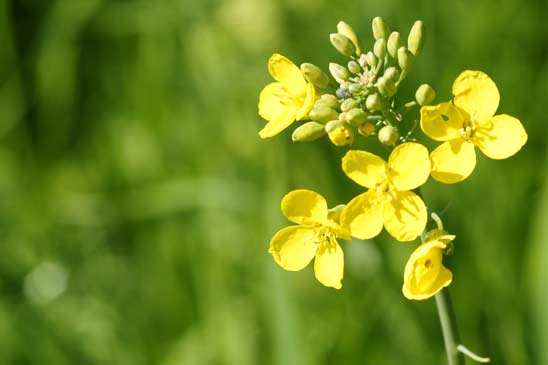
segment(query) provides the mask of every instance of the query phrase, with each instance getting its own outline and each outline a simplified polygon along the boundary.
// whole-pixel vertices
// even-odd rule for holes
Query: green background
[[[259,140],[257,133],[265,123],[257,114],[258,92],[270,81],[266,60],[276,51],[299,63],[312,62],[327,70],[328,61],[343,62],[327,39],[340,19],[355,27],[366,49],[372,46],[370,20],[379,14],[405,37],[414,20],[423,19],[427,30],[425,47],[401,92],[411,98],[417,86],[426,81],[438,91],[437,101],[449,100],[452,81],[463,69],[481,69],[495,80],[501,92],[500,111],[520,118],[530,138],[520,153],[506,161],[492,161],[479,154],[475,173],[462,184],[447,186],[429,181],[423,192],[432,209],[443,211],[446,228],[457,235],[455,254],[446,261],[455,276],[451,286],[463,342],[474,351],[491,356],[494,364],[548,364],[548,203],[546,138],[548,81],[548,3],[542,0],[434,1],[221,0],[217,1],[27,0],[0,0],[0,364],[194,364],[443,364],[446,360],[434,301],[410,302],[401,295],[403,267],[415,244],[397,243],[385,233],[373,241],[342,242],[346,264],[343,290],[338,291],[320,286],[310,267],[298,273],[284,272],[267,253],[269,238],[287,223],[278,206],[283,195],[293,188],[307,188],[321,192],[332,206],[347,201],[362,190],[340,172],[340,158],[347,149],[334,147],[325,139],[312,144],[292,144],[289,130],[273,139]],[[373,150],[383,152],[373,138],[365,143]]]

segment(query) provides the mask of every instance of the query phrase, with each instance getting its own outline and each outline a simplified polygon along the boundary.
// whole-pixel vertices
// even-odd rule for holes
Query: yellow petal
[[[435,140],[440,141],[445,141],[459,137],[458,130],[463,127],[464,120],[463,116],[457,107],[455,107],[450,101],[433,106],[423,106],[420,111],[421,117],[420,122],[421,128],[426,135]]]
[[[342,281],[344,270],[344,255],[342,249],[335,240],[329,244],[321,244],[317,251],[314,265],[314,269],[317,280],[325,286],[340,289],[342,286],[341,280]]]
[[[369,188],[373,187],[374,185],[383,181],[386,176],[386,162],[381,158],[368,152],[362,151],[353,151],[348,151],[342,160],[342,168],[346,175],[351,179],[362,186]]]
[[[287,106],[281,103],[283,99],[287,99],[291,97],[284,88],[282,84],[278,82],[274,82],[267,85],[261,92],[259,98],[259,102],[258,107],[259,111],[259,115],[266,120],[270,121],[278,119],[281,114],[287,109]]]
[[[477,126],[474,138],[474,141],[485,155],[493,159],[505,159],[517,153],[526,142],[528,137],[520,121],[513,117],[503,114],[494,117],[486,123]]]
[[[279,54],[273,54],[269,60],[268,68],[271,75],[275,80],[281,82],[290,93],[295,96],[306,95],[306,82],[299,68],[295,64],[285,57]]]
[[[431,165],[428,150],[422,144],[411,142],[398,145],[392,152],[388,161],[388,165],[390,177],[396,189],[401,191],[414,189],[424,184],[427,180],[430,174],[430,169]]]
[[[340,220],[341,222],[341,226],[349,230],[352,236],[361,239],[369,239],[378,235],[381,231],[383,226],[382,215],[383,201],[373,192],[371,191],[357,196],[348,203],[341,214]]]
[[[290,226],[282,229],[275,234],[270,243],[269,253],[273,256],[275,262],[285,269],[291,271],[297,271],[303,269],[315,256],[318,246],[315,242],[315,232],[310,228],[298,226]]]
[[[269,121],[263,129],[259,133],[259,135],[262,139],[272,137],[281,132],[294,122],[296,117],[297,109],[296,107],[285,107],[282,113],[276,119]]]
[[[500,96],[496,84],[484,73],[480,71],[465,71],[458,76],[453,85],[452,90],[454,97],[454,104],[466,111],[474,120],[481,122],[491,118],[495,113],[498,107]]]
[[[292,222],[304,225],[310,225],[318,223],[322,223],[327,220],[328,208],[325,199],[319,194],[311,190],[299,189],[290,192],[283,197],[281,204],[281,209],[284,215]]]
[[[420,235],[426,226],[427,218],[427,211],[423,201],[419,196],[409,191],[393,192],[392,199],[385,202],[383,210],[383,219],[384,225],[389,234],[399,241],[405,242],[413,240]]]
[[[301,120],[306,117],[309,112],[312,108],[316,99],[315,88],[313,84],[311,83],[307,83],[306,90],[306,95],[305,97],[302,105],[298,111],[296,117],[297,120]]]
[[[451,184],[459,182],[465,179],[471,174],[475,167],[476,161],[476,157],[473,143],[465,141],[464,139],[457,139],[445,142],[436,148],[430,155],[432,165],[431,174],[434,179],[445,184]]]

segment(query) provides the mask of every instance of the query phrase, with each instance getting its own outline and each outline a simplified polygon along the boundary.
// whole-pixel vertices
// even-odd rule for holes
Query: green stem
[[[449,293],[447,287],[435,294],[435,298],[441,325],[448,361],[448,365],[465,365],[464,355],[458,351],[458,346],[460,341],[456,322],[456,318]]]

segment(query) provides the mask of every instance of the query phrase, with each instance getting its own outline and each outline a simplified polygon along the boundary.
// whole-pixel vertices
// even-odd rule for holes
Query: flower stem
[[[464,355],[458,351],[458,346],[460,341],[456,322],[456,318],[449,293],[446,287],[435,295],[436,304],[441,325],[448,361],[448,365],[465,365]]]

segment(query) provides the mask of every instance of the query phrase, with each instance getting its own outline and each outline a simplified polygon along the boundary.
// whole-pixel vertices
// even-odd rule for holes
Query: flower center
[[[467,141],[471,141],[473,139],[475,131],[476,131],[476,124],[474,120],[473,115],[471,115],[469,119],[465,119],[461,129],[458,131],[460,135],[463,139]]]
[[[316,236],[314,241],[317,245],[329,248],[335,247],[335,240],[336,238],[334,233],[328,228],[324,226],[320,226],[315,230]]]
[[[395,189],[390,178],[387,175],[383,180],[375,185],[373,189],[376,193],[378,196],[383,197],[388,200],[390,201],[394,198],[392,193]]]

